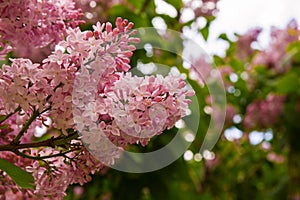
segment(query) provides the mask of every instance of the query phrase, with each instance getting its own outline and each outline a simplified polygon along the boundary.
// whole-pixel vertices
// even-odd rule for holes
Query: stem
[[[18,144],[20,139],[24,134],[32,123],[37,117],[50,109],[51,109],[51,106],[50,106],[44,110],[40,113],[35,108],[31,117],[29,119],[23,126],[21,130],[16,137],[12,142],[12,143],[17,144]]]
[[[84,66],[85,66],[96,60],[96,56],[95,54],[95,58],[94,58],[90,60],[85,63],[84,62]]]
[[[66,156],[64,155],[73,151],[80,150],[82,149],[82,146],[77,146],[66,151],[59,153],[51,155],[45,156],[33,156],[23,153],[19,151],[20,149],[38,147],[50,147],[54,148],[57,146],[64,146],[70,142],[72,140],[78,138],[78,134],[79,133],[75,132],[65,137],[50,138],[50,139],[44,141],[33,143],[20,144],[14,143],[9,144],[0,146],[0,151],[10,151],[15,153],[15,154],[25,158],[36,160],[44,160],[44,159],[56,157],[61,156]]]
[[[75,132],[71,134],[66,137],[59,137],[55,139],[54,140],[54,145],[56,146],[60,146],[68,144],[71,140],[76,139],[79,137],[78,132]]]
[[[2,123],[11,116],[22,109],[21,108],[19,105],[12,113],[10,113],[7,115],[1,120],[0,121],[0,125]]]
[[[53,137],[47,140],[39,142],[31,143],[27,143],[23,144],[13,143],[4,145],[0,145],[0,151],[10,151],[14,152],[20,149],[30,148],[39,147],[50,147],[55,148],[55,146],[62,146],[67,144],[72,140],[78,138],[78,133],[76,132],[73,133],[65,137],[61,137],[53,138]]]
[[[75,148],[77,149],[72,149],[59,153],[51,155],[45,156],[31,156],[23,153],[17,150],[18,151],[14,151],[14,153],[22,157],[35,160],[42,160],[46,159],[60,156],[64,156],[64,155],[73,151],[80,150],[82,149],[80,148]]]
[[[39,112],[36,110],[34,110],[32,115],[29,119],[23,126],[21,130],[13,141],[12,143],[17,144],[18,144],[20,139],[27,130],[31,124],[36,118],[37,117],[39,116]]]

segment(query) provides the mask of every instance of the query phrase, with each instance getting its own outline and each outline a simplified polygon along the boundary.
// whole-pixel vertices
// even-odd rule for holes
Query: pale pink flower
[[[287,53],[287,49],[288,45],[292,42],[298,41],[299,39],[299,34],[298,25],[296,21],[295,20],[291,20],[285,29],[280,29],[278,28],[272,27],[271,32],[271,41],[268,47],[264,50],[260,52],[253,58],[253,62],[250,65],[250,70],[254,67],[258,65],[263,65],[267,67],[269,69],[277,73],[283,73],[287,71],[290,67],[290,60],[286,59],[290,56]]]
[[[81,15],[80,10],[75,10],[74,3],[72,0],[63,0],[65,1],[55,0],[51,1],[45,0],[40,1],[26,0],[22,1],[9,1],[0,4],[0,36],[2,41],[9,41],[10,46],[15,49],[22,49],[25,51],[29,48],[44,47],[54,42],[55,43],[63,39],[64,36],[68,27],[74,27],[81,23],[79,19]],[[7,53],[9,47],[2,43],[1,45]]]
[[[77,28],[68,30],[66,34],[66,40],[57,43],[67,51],[56,50],[40,64],[33,64],[29,59],[13,59],[11,66],[4,65],[0,72],[0,114],[9,114],[20,106],[20,111],[14,114],[4,122],[9,126],[0,130],[0,144],[7,144],[13,140],[33,113],[39,112],[40,116],[36,118],[21,138],[20,142],[31,142],[37,126],[41,127],[43,121],[47,118],[51,118],[52,122],[49,130],[53,129],[49,136],[59,137],[67,136],[70,130],[80,131],[82,141],[91,152],[90,154],[82,145],[81,141],[73,140],[65,147],[61,145],[49,148],[34,148],[26,150],[27,154],[33,156],[51,156],[66,150],[70,150],[71,146],[80,146],[75,151],[66,153],[65,157],[59,156],[44,159],[49,165],[22,158],[11,153],[1,155],[0,157],[15,163],[22,168],[33,174],[36,186],[35,190],[18,191],[31,197],[36,198],[62,199],[69,184],[77,183],[83,184],[92,179],[90,175],[103,168],[104,164],[109,165],[114,164],[128,144],[139,143],[146,145],[153,136],[161,134],[165,129],[170,129],[181,117],[185,116],[187,108],[191,101],[187,96],[193,95],[181,77],[173,76],[161,77],[163,76],[136,77],[127,72],[130,68],[129,61],[135,47],[130,42],[138,42],[138,39],[132,37],[133,32],[129,31],[134,24],[117,17],[115,29],[109,22],[104,25],[97,24],[94,31],[82,31]],[[65,9],[69,9],[73,7],[65,4],[70,1],[57,2],[58,6],[65,5]],[[28,29],[33,22],[25,21]],[[76,17],[76,13],[72,13],[69,18]],[[15,183],[8,181],[12,184],[11,188],[15,187]],[[99,156],[97,161],[92,155]]]
[[[241,60],[246,61],[252,57],[255,52],[255,51],[252,47],[253,42],[257,41],[257,39],[262,30],[261,28],[255,28],[251,29],[246,33],[242,35],[238,38],[237,43],[236,56]]]
[[[270,93],[264,100],[256,100],[249,105],[247,107],[244,122],[245,127],[249,129],[260,128],[269,128],[275,125],[279,122],[280,118],[280,114],[281,115],[283,111],[283,107],[285,99],[285,96],[278,95]]]
[[[108,109],[108,113],[113,119],[115,124],[119,127],[121,131],[133,137],[139,138],[136,142],[140,139],[149,138],[161,133],[164,129],[173,127],[176,121],[185,115],[189,101],[185,102],[185,98],[189,91],[185,87],[185,82],[179,77],[168,76],[165,78],[158,76],[157,78],[153,76],[144,78],[133,76],[128,72],[124,77],[117,81],[113,87],[111,92],[107,93],[107,97],[111,101],[106,101]]]

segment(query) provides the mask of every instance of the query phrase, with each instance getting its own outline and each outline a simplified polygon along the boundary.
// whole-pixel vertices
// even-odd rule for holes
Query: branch
[[[23,126],[21,130],[12,142],[14,144],[18,144],[20,139],[24,134],[35,119],[40,115],[47,111],[52,107],[50,106],[44,110],[40,113],[35,108],[31,117],[29,119]]]
[[[4,117],[4,118],[0,120],[0,125],[2,123],[11,116],[22,109],[21,108],[19,105],[12,113],[10,113]]]
[[[70,142],[70,141],[79,137],[78,133],[76,132],[73,133],[67,136],[62,137],[60,136],[56,138],[53,137],[47,140],[39,142],[31,143],[20,144],[18,143],[12,143],[4,145],[0,145],[0,151],[10,151],[14,152],[19,150],[20,149],[30,148],[39,147],[50,147],[54,148],[57,146],[64,146]]]
[[[46,159],[60,156],[64,156],[64,155],[73,151],[80,150],[82,149],[80,148],[74,148],[76,149],[72,149],[59,153],[46,156],[33,156],[25,154],[19,151],[18,150],[14,151],[14,153],[22,157],[35,160],[42,160]]]
[[[37,117],[39,116],[39,112],[36,110],[34,110],[32,115],[29,119],[23,126],[21,130],[15,138],[12,143],[17,144],[18,144],[20,139],[27,130],[31,124],[36,118]]]

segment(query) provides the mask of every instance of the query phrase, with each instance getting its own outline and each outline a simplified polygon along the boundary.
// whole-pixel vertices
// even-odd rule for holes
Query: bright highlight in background
[[[269,41],[270,26],[274,26],[283,28],[293,18],[300,22],[300,11],[299,13],[300,4],[300,0],[267,0],[263,1],[259,0],[250,0],[246,1],[236,0],[220,0],[217,6],[219,9],[216,20],[213,21],[210,27],[210,34],[207,42],[204,41],[203,38],[195,35],[191,36],[200,43],[209,54],[215,54],[224,55],[224,51],[227,47],[227,42],[220,40],[217,41],[218,36],[222,33],[227,33],[230,39],[234,38],[234,33],[242,34],[251,28],[256,27],[262,27],[263,31],[258,40],[261,48],[265,47]]]

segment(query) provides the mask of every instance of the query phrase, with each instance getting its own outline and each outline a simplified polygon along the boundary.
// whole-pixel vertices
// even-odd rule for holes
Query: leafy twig
[[[4,145],[0,145],[0,151],[10,151],[14,152],[17,150],[28,148],[41,147],[50,147],[54,148],[57,146],[62,146],[67,144],[72,140],[78,138],[78,133],[76,132],[73,133],[67,136],[61,137],[62,136],[55,138],[53,137],[47,140],[39,142],[31,143],[20,144],[18,143],[12,143]]]

